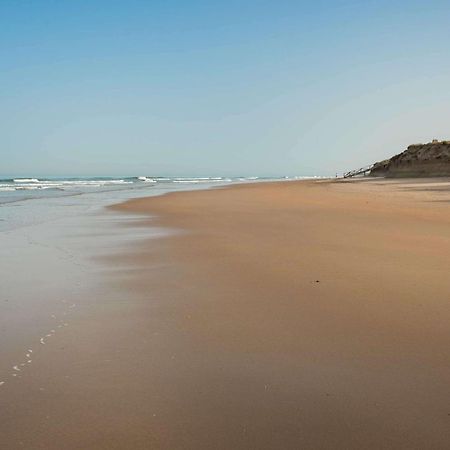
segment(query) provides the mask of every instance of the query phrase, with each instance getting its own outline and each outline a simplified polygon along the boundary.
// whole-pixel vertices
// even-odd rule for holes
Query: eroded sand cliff
[[[450,141],[441,141],[433,140],[431,143],[410,145],[406,150],[401,153],[396,155],[389,159],[376,163],[369,175],[373,176],[400,177],[423,177],[450,176]]]

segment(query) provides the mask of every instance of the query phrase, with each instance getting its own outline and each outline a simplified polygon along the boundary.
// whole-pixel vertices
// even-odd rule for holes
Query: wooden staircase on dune
[[[365,176],[369,174],[374,166],[374,164],[373,164],[357,169],[344,173],[343,178],[349,178],[359,176]]]

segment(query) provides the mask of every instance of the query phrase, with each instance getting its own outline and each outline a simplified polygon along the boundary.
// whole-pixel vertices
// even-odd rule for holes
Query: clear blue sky
[[[390,156],[410,143],[450,137],[450,1],[233,1],[60,1],[0,0],[0,175],[66,175],[213,174],[237,175],[332,174]]]

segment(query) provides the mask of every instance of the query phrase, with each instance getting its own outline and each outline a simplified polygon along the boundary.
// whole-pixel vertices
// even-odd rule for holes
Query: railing
[[[370,164],[372,165],[367,166],[357,169],[353,170],[348,172],[343,175],[343,178],[348,178],[356,176],[361,175],[365,176],[366,174],[370,173],[370,172],[374,166],[374,164]]]

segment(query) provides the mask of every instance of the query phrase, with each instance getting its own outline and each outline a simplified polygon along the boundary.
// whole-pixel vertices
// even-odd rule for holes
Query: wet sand
[[[46,347],[27,382],[10,386],[2,392],[1,431],[6,448],[87,449],[446,449],[450,440],[450,305],[450,184],[448,180],[376,181],[365,182],[309,182],[259,183],[133,200],[113,208],[117,211],[142,215],[133,225],[166,229],[170,233],[157,239],[139,239],[112,250],[98,262],[108,268],[77,310],[56,345]],[[120,227],[122,234],[130,233],[128,226]]]

